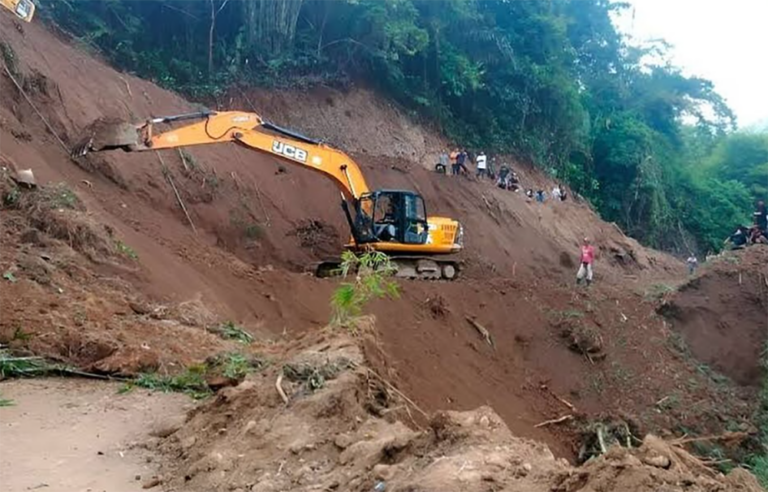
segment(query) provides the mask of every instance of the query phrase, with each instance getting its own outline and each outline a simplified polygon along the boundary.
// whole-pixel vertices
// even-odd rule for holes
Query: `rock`
[[[353,438],[347,434],[340,434],[335,438],[334,443],[338,448],[343,450],[350,446],[353,442]]]
[[[382,464],[378,464],[373,467],[372,471],[375,479],[382,481],[388,481],[392,480],[395,475],[397,470],[397,466],[393,466]]]
[[[141,315],[146,315],[152,313],[152,308],[148,305],[144,303],[136,302],[133,301],[129,302],[129,306],[136,314]]]
[[[181,427],[182,423],[178,421],[171,422],[163,422],[157,425],[156,425],[154,429],[149,432],[150,436],[155,437],[162,438],[166,438],[178,431]]]
[[[221,375],[214,375],[206,377],[206,382],[208,386],[211,390],[215,392],[227,387],[235,386],[238,384],[238,380]]]
[[[667,469],[670,467],[671,463],[670,459],[666,456],[656,454],[647,456],[642,459],[642,462],[648,465],[653,466],[659,468]]]
[[[153,478],[144,483],[142,486],[143,489],[148,489],[153,488],[161,484],[162,483],[161,479],[157,477],[153,477]]]

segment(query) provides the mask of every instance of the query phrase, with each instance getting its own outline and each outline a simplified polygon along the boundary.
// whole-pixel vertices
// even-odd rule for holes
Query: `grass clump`
[[[386,254],[379,252],[369,252],[359,255],[346,250],[342,255],[342,262],[339,273],[346,279],[352,274],[356,275],[353,281],[343,282],[334,292],[331,299],[333,314],[331,322],[333,326],[342,327],[354,332],[357,328],[357,322],[362,315],[365,307],[370,300],[377,298],[396,298],[399,294],[397,283],[388,279],[397,271]]]
[[[60,367],[48,363],[43,357],[17,357],[12,355],[8,350],[0,349],[0,380],[11,378],[42,376],[55,371]]]
[[[213,393],[207,383],[205,377],[208,369],[205,363],[188,367],[185,371],[176,375],[162,375],[155,373],[146,373],[142,374],[135,380],[126,384],[123,391],[128,391],[134,387],[138,387],[166,393],[175,392],[183,393],[195,399],[202,399]]]
[[[675,288],[669,285],[661,283],[657,283],[652,285],[645,291],[644,296],[647,300],[656,300],[661,299],[665,295],[675,290]]]
[[[266,360],[258,357],[249,357],[243,353],[233,352],[218,355],[210,358],[204,363],[189,366],[183,372],[173,375],[164,375],[156,373],[146,373],[139,375],[136,379],[125,384],[120,392],[125,393],[136,387],[167,393],[175,392],[185,394],[195,399],[204,399],[214,393],[208,382],[209,378],[219,376],[234,380],[242,380],[246,375],[261,370],[269,364]]]
[[[1,394],[0,397],[0,408],[3,407],[7,407],[15,405],[14,401],[9,399],[3,398]]]
[[[138,260],[138,255],[133,248],[126,244],[121,240],[117,240],[115,243],[116,248],[119,253],[133,260]]]
[[[227,340],[234,340],[244,344],[249,344],[253,342],[253,336],[238,325],[231,321],[228,321],[209,330]]]

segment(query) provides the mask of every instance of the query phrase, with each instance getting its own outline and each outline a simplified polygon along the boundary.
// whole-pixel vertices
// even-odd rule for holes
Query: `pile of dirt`
[[[222,390],[214,400],[190,412],[187,423],[157,444],[169,459],[161,474],[164,487],[175,490],[290,491],[306,490],[463,492],[497,490],[535,492],[565,492],[608,490],[632,492],[671,491],[761,491],[755,479],[743,470],[737,470],[725,477],[714,472],[690,454],[654,436],[647,436],[639,448],[629,449],[616,446],[579,468],[573,468],[565,460],[557,459],[545,445],[513,436],[504,422],[489,406],[466,412],[444,411],[429,416],[423,428],[408,417],[420,410],[391,390],[391,386],[368,367],[356,340],[337,336],[325,339],[312,336],[291,345],[271,366],[235,387]],[[305,377],[294,377],[298,366]]]
[[[659,310],[670,322],[674,330],[682,336],[692,356],[742,385],[757,387],[764,383],[763,358],[768,338],[768,247],[760,244],[746,249],[726,252],[706,263],[698,275],[684,284],[661,304]]]

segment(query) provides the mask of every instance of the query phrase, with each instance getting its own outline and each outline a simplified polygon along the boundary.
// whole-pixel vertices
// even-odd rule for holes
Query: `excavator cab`
[[[30,0],[0,0],[0,5],[11,11],[19,18],[27,22],[31,22],[34,16],[35,10],[35,4]]]
[[[402,244],[422,245],[427,243],[429,239],[429,228],[424,200],[421,196],[411,191],[395,190],[378,190],[361,195],[357,205],[358,211],[355,223],[355,241],[363,244],[367,243],[392,242]]]

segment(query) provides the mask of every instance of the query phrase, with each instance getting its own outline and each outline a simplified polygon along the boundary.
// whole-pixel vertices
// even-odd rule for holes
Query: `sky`
[[[737,116],[739,128],[768,124],[768,0],[628,0],[632,7],[616,21],[619,29],[638,41],[662,38],[672,45],[671,59],[674,64],[682,68],[685,74],[699,76],[711,80]]]

